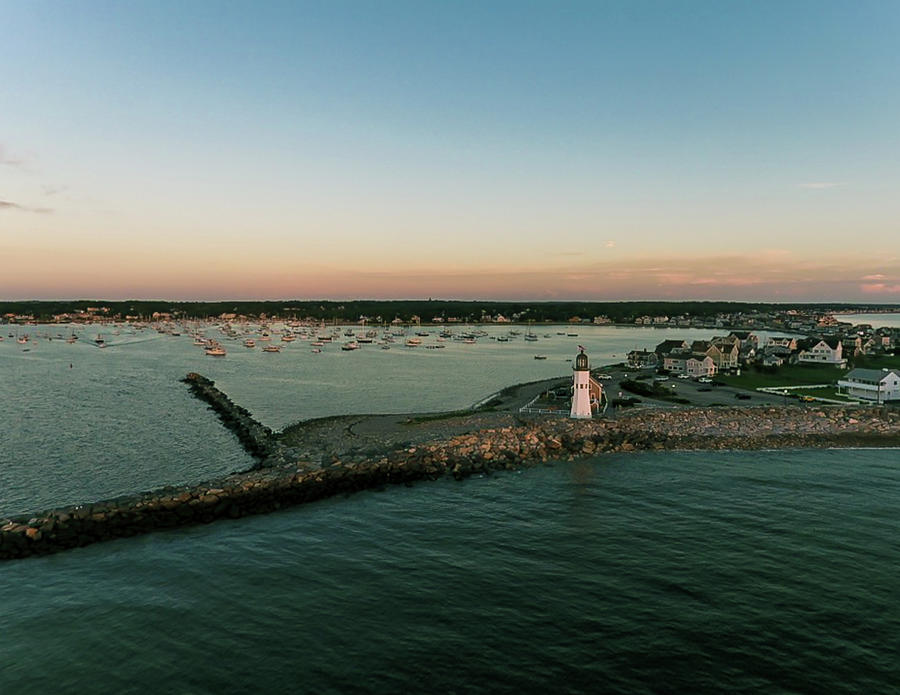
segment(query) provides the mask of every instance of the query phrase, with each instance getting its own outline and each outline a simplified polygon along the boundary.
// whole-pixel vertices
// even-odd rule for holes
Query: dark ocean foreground
[[[900,582],[895,571],[900,564],[900,452],[893,450],[682,453],[611,456],[456,482],[444,480],[333,499],[270,515],[123,540],[0,566],[0,693],[17,694],[59,692],[125,693],[364,692],[604,692],[889,693],[900,683]]]

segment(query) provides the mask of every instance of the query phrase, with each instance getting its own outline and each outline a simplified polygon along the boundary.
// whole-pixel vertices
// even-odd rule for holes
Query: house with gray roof
[[[837,382],[838,392],[853,398],[874,402],[879,404],[889,401],[900,401],[900,370],[894,369],[866,369],[858,368],[850,371],[845,378]]]

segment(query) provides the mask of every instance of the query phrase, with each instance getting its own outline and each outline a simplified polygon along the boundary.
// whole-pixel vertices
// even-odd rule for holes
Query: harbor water
[[[900,619],[896,509],[900,503],[900,457],[896,450],[788,451],[617,454],[458,481],[443,480],[353,494],[262,516],[158,533],[0,565],[0,692],[195,693],[292,692],[604,692],[889,693],[900,683]],[[2,431],[0,435],[0,515],[211,477],[250,464],[233,438],[177,380],[189,370],[204,373],[265,423],[277,428],[297,419],[342,412],[389,412],[462,407],[510,383],[566,374],[576,343],[586,344],[596,361],[619,361],[624,352],[676,335],[652,330],[600,328],[538,341],[449,346],[441,350],[366,347],[346,355],[329,348],[317,355],[295,342],[276,355],[229,346],[226,358],[207,358],[185,337],[122,333],[108,348],[41,338],[28,353],[10,339],[0,343]]]

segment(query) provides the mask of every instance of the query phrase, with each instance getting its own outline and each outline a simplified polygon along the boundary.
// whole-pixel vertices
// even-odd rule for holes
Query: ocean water
[[[900,327],[900,312],[887,312],[885,313],[851,314],[838,314],[834,316],[840,321],[852,323],[853,325],[864,324],[869,324],[875,328],[886,327],[890,327],[895,328]]]
[[[332,499],[269,515],[117,541],[0,566],[2,621],[0,688],[3,693],[92,692],[107,693],[396,692],[831,693],[894,693],[900,680],[900,620],[897,517],[900,489],[897,452],[859,450],[618,455],[460,481],[444,480]]]
[[[152,534],[0,565],[0,693],[895,693],[900,682],[900,456],[896,450],[644,453],[613,455],[470,479],[423,482],[327,500],[262,516]],[[278,354],[205,360],[179,338],[148,338],[126,349],[41,344],[30,353],[0,343],[0,366],[4,376],[1,495],[7,512],[209,474],[217,468],[234,470],[247,462],[211,414],[186,397],[183,385],[170,381],[199,367],[256,409],[288,414],[299,394],[317,392],[291,380],[313,380],[302,371],[307,352],[282,361],[281,400],[253,381]],[[349,401],[360,385],[377,383],[360,365],[386,357],[441,374],[440,358],[467,364],[463,346],[420,354],[334,353],[335,374],[319,371]],[[405,406],[415,397],[428,409],[439,399],[394,388],[392,382],[366,386],[383,407]],[[505,344],[484,346],[481,370],[513,359]],[[357,359],[355,375],[336,377],[343,357]],[[550,368],[520,359],[521,370]],[[461,389],[455,398],[479,399]]]

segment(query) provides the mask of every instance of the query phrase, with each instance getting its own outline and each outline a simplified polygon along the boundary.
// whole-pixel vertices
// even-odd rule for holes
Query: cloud
[[[615,248],[616,246],[616,242],[612,240],[609,240],[604,243],[605,248]]]
[[[900,284],[874,283],[860,284],[860,290],[867,294],[895,294],[900,295]]]
[[[37,208],[25,206],[10,201],[0,200],[0,210],[11,210],[36,213],[42,214],[51,213],[53,209],[47,208]]]
[[[861,279],[865,281],[875,281],[884,280],[888,277],[883,274],[878,273],[876,274],[864,275]]]
[[[801,188],[812,190],[819,190],[828,189],[845,185],[843,182],[805,182],[796,184]]]

